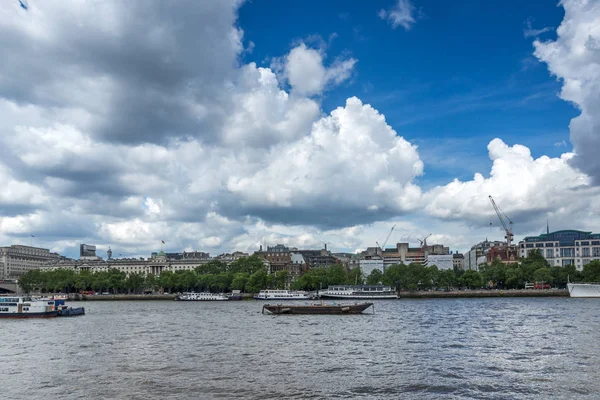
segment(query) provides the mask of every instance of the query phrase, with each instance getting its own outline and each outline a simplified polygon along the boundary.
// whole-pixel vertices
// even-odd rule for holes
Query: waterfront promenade
[[[541,290],[528,289],[512,290],[466,290],[444,291],[400,291],[400,299],[437,298],[478,298],[501,297],[569,297],[567,289],[549,289]],[[70,294],[69,299],[75,301],[106,301],[129,300],[175,300],[176,294],[132,294],[98,295],[90,295]],[[246,300],[252,299],[253,294],[242,294]]]

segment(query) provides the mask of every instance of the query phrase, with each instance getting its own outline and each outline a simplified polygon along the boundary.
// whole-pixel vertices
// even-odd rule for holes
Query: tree
[[[136,293],[142,288],[143,288],[145,280],[144,274],[140,272],[134,272],[129,274],[125,281],[125,288],[126,288],[131,292],[135,294]]]
[[[245,273],[235,273],[231,285],[231,289],[235,290],[239,290],[243,292],[244,292],[246,284],[248,280],[249,276],[249,274]]]
[[[534,270],[533,277],[534,281],[537,282],[552,283],[552,276],[551,272],[549,268],[540,268],[535,271]]]
[[[595,260],[583,266],[582,277],[583,277],[583,281],[588,282],[600,282],[600,260]]]
[[[219,260],[212,260],[207,263],[199,266],[195,268],[195,272],[199,275],[204,275],[209,274],[214,275],[218,274],[222,272],[226,272],[227,268],[227,264]]]
[[[382,280],[383,284],[388,285],[394,287],[398,290],[400,289],[400,285],[402,272],[405,264],[397,264],[386,267]]]
[[[357,266],[353,268],[348,272],[348,283],[351,284],[362,285],[364,282],[364,278],[360,266]]]
[[[274,281],[274,285],[276,289],[284,289],[287,287],[287,283],[289,278],[289,272],[286,270],[280,270],[275,273]]]
[[[525,283],[524,275],[522,269],[517,265],[511,266],[505,270],[505,278],[504,287],[514,289],[519,288],[523,288]]]
[[[375,269],[368,275],[366,283],[369,285],[376,285],[381,283],[383,278],[383,274],[380,269]]]
[[[482,277],[480,273],[474,270],[466,270],[459,280],[459,284],[470,289],[476,289],[482,287]]]
[[[26,293],[30,293],[39,282],[39,270],[30,270],[24,274],[19,277],[18,282],[19,287]]]
[[[489,265],[482,266],[480,270],[483,277],[486,283],[493,287],[504,287],[504,283],[506,279],[506,265],[502,261],[498,259],[494,259],[492,263]]]

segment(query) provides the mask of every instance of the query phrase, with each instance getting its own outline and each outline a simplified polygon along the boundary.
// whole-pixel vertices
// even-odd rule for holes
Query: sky
[[[599,232],[600,144],[600,0],[505,2],[406,0],[363,2],[331,1],[231,1],[67,0],[59,2],[6,0],[0,4],[0,44],[3,50],[0,80],[0,245],[23,244],[43,247],[76,258],[80,243],[95,244],[102,257],[110,246],[115,256],[146,256],[162,247],[166,251],[253,252],[260,246],[280,243],[300,248],[328,248],[337,252],[357,252],[369,246],[407,242],[416,247],[423,236],[461,252],[484,239],[500,240],[505,236],[488,196],[512,219],[515,240],[549,230],[572,229]]]

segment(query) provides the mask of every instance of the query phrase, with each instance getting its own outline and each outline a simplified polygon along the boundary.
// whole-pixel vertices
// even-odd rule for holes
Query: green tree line
[[[164,271],[159,276],[136,273],[127,274],[114,268],[99,272],[82,271],[78,273],[72,270],[60,269],[47,271],[31,270],[20,277],[19,284],[26,293],[35,290],[46,292],[76,292],[93,290],[99,292],[122,293],[141,293],[148,290],[171,292],[196,291],[225,292],[237,290],[247,293],[256,293],[263,289],[283,289],[289,286],[295,290],[314,290],[326,288],[330,285],[351,284],[383,284],[403,290],[422,290],[460,288],[475,289],[485,287],[508,289],[524,287],[526,282],[544,282],[556,287],[564,287],[568,281],[600,282],[600,261],[593,261],[585,266],[580,273],[574,266],[552,267],[538,251],[532,251],[527,258],[520,259],[518,264],[507,265],[495,260],[491,265],[481,265],[480,271],[440,270],[435,266],[426,267],[418,263],[391,265],[385,271],[375,270],[365,278],[358,267],[348,270],[342,265],[311,269],[291,282],[287,271],[278,271],[270,275],[262,260],[256,256],[242,258],[229,264],[215,260],[199,266],[192,271]]]

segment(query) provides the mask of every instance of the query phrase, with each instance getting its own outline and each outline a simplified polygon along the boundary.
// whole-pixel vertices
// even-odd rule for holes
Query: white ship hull
[[[570,297],[579,298],[600,298],[600,284],[590,283],[568,283],[567,286],[569,293]]]
[[[320,298],[344,299],[360,299],[364,300],[387,299],[397,299],[398,297],[397,295],[393,294],[361,295],[363,294],[339,294],[319,293]]]

